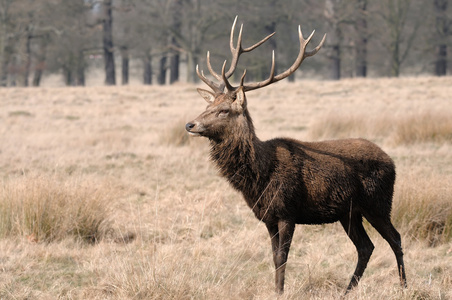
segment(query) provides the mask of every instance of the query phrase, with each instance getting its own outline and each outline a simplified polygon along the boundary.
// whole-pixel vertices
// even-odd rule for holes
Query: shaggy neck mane
[[[233,187],[244,194],[246,200],[251,207],[256,200],[261,192],[260,186],[268,180],[262,176],[268,172],[263,172],[267,167],[268,162],[264,159],[262,143],[256,136],[252,120],[247,110],[245,110],[244,116],[226,137],[222,139],[210,139],[211,147],[211,157],[218,167],[221,174],[224,177],[231,183]]]

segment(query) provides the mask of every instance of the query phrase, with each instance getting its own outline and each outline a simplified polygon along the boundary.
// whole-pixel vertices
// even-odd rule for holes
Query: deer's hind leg
[[[405,269],[403,257],[403,253],[401,243],[401,237],[398,231],[394,227],[391,222],[389,216],[385,217],[376,216],[371,214],[366,213],[364,216],[369,222],[381,235],[389,244],[393,251],[396,257],[397,264],[401,286],[405,288],[407,287]]]
[[[341,224],[349,237],[354,244],[357,250],[358,256],[358,260],[356,268],[349,284],[347,288],[347,292],[357,285],[363,273],[366,268],[374,248],[374,246],[367,234],[363,226],[362,221],[362,216],[360,212],[352,211],[352,212],[340,220]]]

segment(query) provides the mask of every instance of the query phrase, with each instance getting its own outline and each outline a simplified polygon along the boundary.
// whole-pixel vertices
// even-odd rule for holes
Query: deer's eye
[[[218,117],[223,118],[227,117],[229,113],[229,110],[224,109],[224,110],[219,111],[218,116]]]

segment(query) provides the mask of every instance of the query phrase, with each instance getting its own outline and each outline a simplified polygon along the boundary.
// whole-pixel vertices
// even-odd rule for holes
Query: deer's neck
[[[267,181],[265,169],[270,167],[266,165],[270,162],[266,158],[265,150],[262,146],[262,142],[257,138],[252,121],[248,113],[246,115],[246,122],[235,127],[233,133],[229,135],[225,138],[220,140],[210,140],[211,144],[211,158],[217,165],[222,176],[226,178],[231,184],[236,189],[243,193],[248,204],[252,205],[253,198],[257,198],[259,193],[261,192],[259,186],[264,184]]]

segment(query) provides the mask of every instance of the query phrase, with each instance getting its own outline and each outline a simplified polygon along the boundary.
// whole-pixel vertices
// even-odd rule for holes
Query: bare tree
[[[166,80],[167,62],[167,52],[166,52],[164,53],[163,53],[159,61],[159,71],[157,79],[158,84],[160,85],[164,85]]]
[[[434,74],[437,76],[445,76],[447,73],[447,59],[448,45],[447,40],[450,35],[450,27],[451,23],[447,15],[448,4],[448,0],[434,0],[433,4],[435,13],[435,51]]]
[[[8,77],[7,67],[9,59],[10,54],[8,48],[10,38],[9,34],[11,26],[11,21],[10,8],[14,1],[12,0],[0,0],[0,86],[7,86],[7,75]]]
[[[8,76],[12,79],[11,84],[19,84],[25,86],[29,86],[30,73],[40,68],[40,72],[35,72],[34,84],[39,84],[45,64],[46,53],[51,34],[58,30],[52,26],[50,20],[53,17],[50,12],[55,5],[55,1],[50,2],[41,0],[32,1],[18,0],[13,2],[5,0],[0,1],[0,17],[1,39],[0,53],[2,86],[7,86]]]
[[[104,13],[102,22],[103,26],[103,47],[105,67],[105,83],[108,85],[115,85],[116,83],[115,65],[114,56],[113,30],[112,26],[113,24],[113,16],[112,12],[113,8],[112,0],[104,0],[103,5]]]
[[[197,65],[202,52],[203,44],[210,40],[214,39],[217,33],[215,33],[216,26],[221,20],[225,19],[225,15],[221,13],[221,6],[222,2],[211,0],[187,0],[182,3],[184,3],[184,7],[182,16],[184,21],[183,28],[180,32],[173,31],[175,39],[186,54],[187,66],[187,82],[197,82],[198,78],[195,72],[195,66]]]
[[[398,77],[400,73],[401,65],[405,61],[410,50],[418,28],[420,20],[413,20],[414,24],[411,28],[411,32],[407,32],[407,23],[412,0],[384,0],[382,12],[380,15],[384,21],[389,33],[388,40],[386,43],[386,47],[390,55],[390,72],[392,76]]]
[[[183,0],[174,0],[172,2],[171,13],[172,11],[171,18],[172,22],[171,26],[170,45],[170,51],[171,55],[170,60],[170,84],[179,81],[180,56],[180,45],[175,37],[174,32],[180,32],[182,29]]]
[[[130,49],[134,48],[134,41],[137,37],[132,34],[133,29],[133,25],[135,21],[136,14],[134,12],[134,6],[132,1],[128,0],[120,0],[115,6],[114,14],[115,24],[116,30],[113,31],[115,43],[118,47],[121,58],[121,84],[126,86],[129,82]]]
[[[33,83],[32,81],[33,86],[38,86],[40,85],[43,74],[44,71],[46,67],[47,51],[48,45],[50,42],[50,33],[45,33],[40,36],[40,37],[37,44],[36,59],[33,78]]]
[[[135,2],[131,10],[129,18],[130,20],[130,31],[128,36],[131,41],[128,43],[130,52],[133,52],[135,57],[141,61],[143,73],[143,84],[152,84],[153,82],[154,69],[152,65],[155,58],[159,59],[158,77],[156,81],[165,83],[166,76],[167,60],[168,53],[170,48],[168,44],[170,35],[168,27],[171,24],[170,19],[170,8],[173,1],[155,0],[146,0],[139,2]],[[162,75],[163,71],[166,74]]]
[[[328,56],[330,60],[330,78],[334,80],[339,80],[341,77],[341,65],[343,41],[345,40],[343,32],[343,26],[348,23],[353,19],[352,15],[353,11],[350,7],[351,2],[346,0],[325,0],[324,16],[327,21],[328,29],[327,31],[329,35],[328,39],[327,48],[329,49]]]
[[[368,0],[357,0],[356,5],[357,5],[355,25],[356,33],[355,45],[356,53],[356,77],[367,77],[367,61],[368,31],[367,20],[368,12],[367,10]]]
[[[85,76],[88,66],[87,55],[92,54],[100,54],[102,49],[99,45],[101,34],[98,24],[97,17],[97,10],[100,6],[89,6],[85,0],[69,1],[58,0],[52,8],[51,13],[55,16],[49,19],[48,24],[56,29],[53,33],[52,43],[46,46],[49,53],[48,56],[52,59],[47,59],[47,67],[52,71],[62,71],[66,85],[86,85],[86,80]]]

